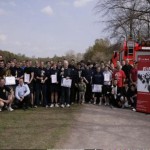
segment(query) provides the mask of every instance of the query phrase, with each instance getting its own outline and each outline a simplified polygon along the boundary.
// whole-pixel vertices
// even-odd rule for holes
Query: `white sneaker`
[[[136,112],[136,109],[134,108],[133,107],[132,111]]]
[[[44,106],[47,108],[48,108],[48,105]]]
[[[59,106],[56,102],[55,107],[59,107]]]
[[[54,104],[52,104],[51,103],[50,108],[53,108],[54,106]]]
[[[105,103],[105,106],[109,106],[109,103]]]
[[[37,105],[35,105],[34,108],[37,108]]]
[[[0,113],[2,110],[2,108],[0,108]]]
[[[92,103],[95,105],[96,105],[96,102]]]
[[[66,106],[63,104],[60,106],[63,108]]]
[[[101,107],[102,103],[102,102],[100,102],[99,104]]]
[[[10,107],[8,107],[7,109],[8,111],[12,111],[15,110]]]
[[[70,107],[69,103],[68,105],[67,103],[66,107]]]

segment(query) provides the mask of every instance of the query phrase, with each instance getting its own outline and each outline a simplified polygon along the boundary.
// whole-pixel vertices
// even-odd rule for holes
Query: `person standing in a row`
[[[58,95],[60,83],[60,77],[59,73],[60,75],[59,69],[57,69],[56,63],[53,63],[52,69],[50,70],[50,74],[49,75],[50,79],[49,82],[50,80],[49,84],[52,86],[50,86],[51,100],[51,105],[50,106],[51,108],[55,106],[55,107],[59,107],[58,102]],[[56,77],[56,81],[54,81],[52,80],[52,76],[55,76]]]
[[[70,107],[70,88],[72,87],[66,87],[62,86],[61,89],[62,96],[61,97],[61,107],[64,108],[65,106],[66,103],[66,107]],[[68,64],[69,65],[67,60],[64,60],[64,64],[62,69],[61,70],[61,74],[60,72],[61,78],[61,83],[63,79],[67,79],[65,80],[71,79],[71,70],[72,69],[68,68]]]
[[[82,71],[82,75],[81,75],[84,79],[84,80],[86,83],[86,89],[85,98],[85,102],[88,103],[91,101],[92,95],[91,91],[92,87],[91,88],[92,78],[93,72],[91,68],[90,69],[90,64],[87,64],[85,69],[83,70]]]
[[[30,75],[29,76],[29,82],[25,84],[29,84],[28,85],[30,89],[31,97],[31,105],[33,108],[34,102],[34,94],[33,87],[34,89],[33,85],[34,87],[33,83],[34,75],[34,70],[29,61],[27,59],[26,63],[26,67],[24,69],[24,74]]]
[[[126,59],[125,64],[122,68],[122,70],[124,71],[126,78],[126,82],[127,80],[128,85],[130,85],[130,72],[132,68],[132,67],[129,63],[129,59]]]
[[[97,85],[101,86],[101,91],[94,93],[93,92],[94,96],[94,103],[95,105],[98,101],[99,105],[102,105],[102,88],[104,81],[104,77],[103,73],[101,69],[101,67],[97,67],[96,71],[93,75],[92,79],[92,83],[93,85]]]
[[[48,78],[46,68],[44,67],[44,63],[45,62],[41,61],[40,66],[37,70],[36,79],[36,102],[38,106],[40,103],[45,107],[47,108],[48,106],[48,104],[46,96],[46,81]],[[41,98],[41,102],[40,100]]]

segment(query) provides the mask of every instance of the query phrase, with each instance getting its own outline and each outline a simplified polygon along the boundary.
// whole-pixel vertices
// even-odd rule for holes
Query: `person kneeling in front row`
[[[110,100],[110,104],[112,108],[114,106],[120,108],[121,108],[124,103],[124,100],[122,94],[122,88],[119,88],[117,85],[117,80],[115,80],[114,79],[113,84],[111,88]]]
[[[19,83],[17,87],[16,86],[15,94],[15,98],[16,96],[18,106],[24,109],[28,109],[28,106],[30,98],[30,90],[27,84],[24,84],[24,83],[23,79],[19,79]]]
[[[11,106],[13,102],[14,98],[13,90],[12,90],[7,86],[5,84],[5,79],[1,78],[0,81],[0,111],[2,111],[2,108],[5,106],[6,107],[8,111],[13,111],[13,108],[12,110]],[[8,95],[7,93],[8,91]]]

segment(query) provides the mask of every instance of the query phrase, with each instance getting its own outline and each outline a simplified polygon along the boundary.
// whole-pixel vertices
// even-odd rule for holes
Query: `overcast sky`
[[[104,33],[101,32],[103,28],[101,24],[96,23],[97,19],[94,13],[93,9],[96,4],[97,0],[0,0],[0,49],[4,50],[8,50],[15,53],[19,53],[24,54],[28,56],[45,57],[53,57],[55,54],[59,56],[64,55],[69,50],[73,50],[77,52],[84,52],[88,47],[94,43],[95,39],[99,38],[104,37]]]

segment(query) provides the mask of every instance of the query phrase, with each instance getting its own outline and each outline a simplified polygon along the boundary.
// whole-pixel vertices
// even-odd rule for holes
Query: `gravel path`
[[[150,115],[142,114],[144,113],[133,112],[129,110],[122,109],[118,109],[116,108],[112,109],[108,107],[102,106],[87,105],[85,104],[81,110],[75,114],[75,118],[71,126],[71,127],[67,137],[61,137],[64,138],[60,145],[59,146],[58,144],[59,148],[70,149],[83,149],[81,148],[88,149],[133,149],[150,149]]]

